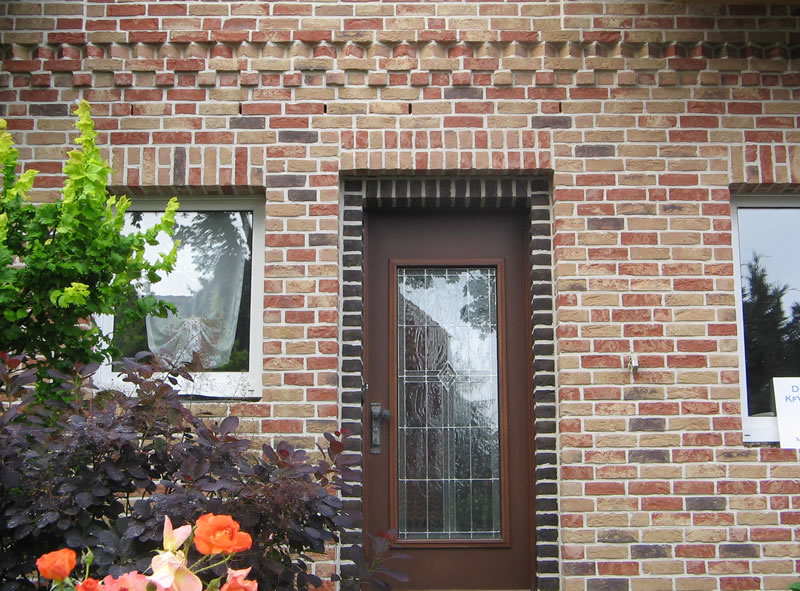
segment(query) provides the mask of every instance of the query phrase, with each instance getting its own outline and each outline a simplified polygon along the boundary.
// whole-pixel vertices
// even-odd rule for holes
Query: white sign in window
[[[800,449],[800,377],[792,378],[774,378],[775,403],[779,434],[780,448],[793,449]]]

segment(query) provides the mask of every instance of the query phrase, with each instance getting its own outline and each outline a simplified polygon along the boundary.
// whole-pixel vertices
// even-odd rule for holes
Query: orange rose
[[[66,578],[74,568],[76,564],[76,553],[67,547],[59,550],[42,555],[36,562],[37,568],[43,577],[56,581],[60,581]]]
[[[79,583],[75,587],[76,591],[101,591],[102,587],[100,581],[90,577]]]
[[[253,543],[249,534],[239,531],[240,525],[228,515],[222,515],[206,514],[197,519],[194,542],[198,551],[204,555],[221,553],[228,554],[249,549]]]

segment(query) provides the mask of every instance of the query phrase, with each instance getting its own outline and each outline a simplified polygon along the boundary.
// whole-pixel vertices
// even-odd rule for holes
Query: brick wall
[[[307,443],[344,420],[359,428],[352,392],[360,361],[347,340],[358,327],[358,295],[347,269],[359,265],[360,252],[341,247],[359,224],[360,205],[347,205],[342,179],[442,173],[487,176],[495,174],[550,176],[551,266],[555,331],[556,408],[552,451],[539,457],[540,477],[557,466],[556,479],[537,490],[559,504],[558,524],[540,523],[552,539],[540,540],[539,587],[570,590],[783,589],[794,577],[800,557],[800,473],[796,452],[742,444],[729,198],[732,192],[796,192],[800,177],[800,16],[789,6],[700,5],[650,1],[412,2],[192,2],[9,0],[1,5],[0,111],[18,141],[25,168],[38,168],[36,198],[54,199],[63,157],[74,133],[68,114],[75,99],[89,100],[115,173],[111,184],[132,193],[173,191],[213,195],[264,194],[266,203],[263,397],[260,401],[210,405],[211,414],[237,413],[255,438],[288,437]],[[633,375],[626,367],[628,355],[637,353],[641,369]],[[537,407],[544,415],[554,406],[539,398]]]

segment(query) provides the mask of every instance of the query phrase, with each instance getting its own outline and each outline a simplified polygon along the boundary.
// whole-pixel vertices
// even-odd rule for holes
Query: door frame
[[[350,444],[351,451],[361,452],[361,435],[368,425],[362,423],[364,344],[364,207],[406,207],[426,209],[516,209],[530,220],[530,281],[531,347],[528,353],[532,370],[528,415],[533,427],[530,431],[532,441],[529,445],[531,484],[531,533],[536,546],[532,546],[532,588],[550,590],[559,589],[558,482],[557,478],[554,319],[553,313],[551,176],[547,175],[526,174],[511,176],[410,176],[405,171],[394,176],[343,176],[340,196],[341,260],[340,373],[342,425],[355,434]],[[360,488],[346,501],[357,506],[362,502]]]

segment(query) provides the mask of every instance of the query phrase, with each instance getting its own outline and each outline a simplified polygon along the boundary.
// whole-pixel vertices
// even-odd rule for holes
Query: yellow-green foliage
[[[79,327],[81,321],[99,314],[120,314],[125,325],[149,314],[166,315],[171,306],[152,297],[135,299],[135,284],[144,277],[153,283],[173,268],[176,258],[176,249],[150,264],[144,257],[145,244],[156,245],[159,232],[171,234],[178,202],[172,198],[159,224],[150,230],[123,235],[124,214],[131,202],[126,198],[108,195],[107,182],[111,170],[95,143],[96,134],[88,103],[84,101],[76,108],[79,149],[71,151],[63,169],[66,177],[61,200],[36,206],[26,198],[37,172],[33,169],[17,176],[18,153],[4,121],[0,120],[0,164],[4,173],[0,201],[0,348],[9,355],[25,354],[40,357],[39,374],[43,379],[51,368],[68,374],[74,364],[101,361],[115,352],[109,338],[96,327],[88,329]],[[52,385],[42,383],[38,391],[41,397],[57,395]]]

